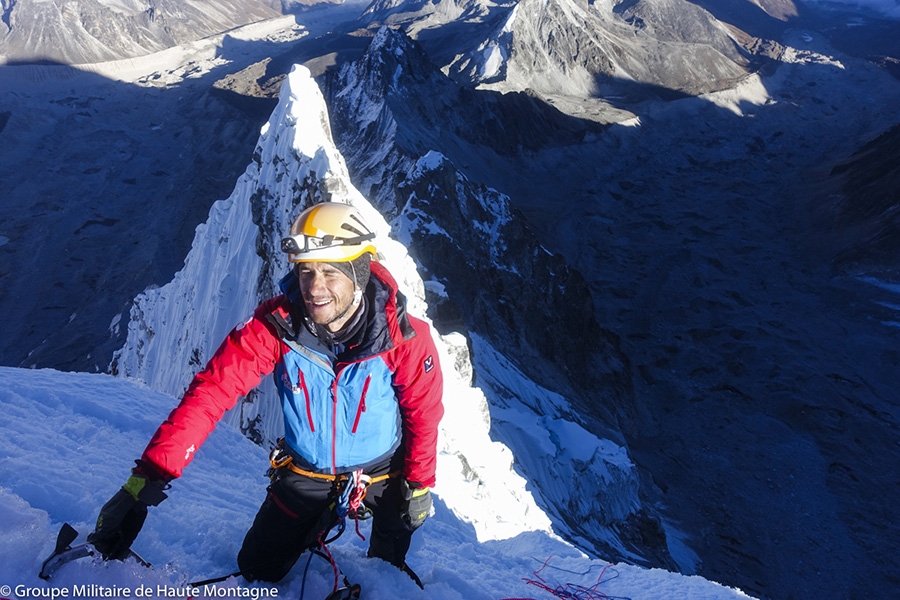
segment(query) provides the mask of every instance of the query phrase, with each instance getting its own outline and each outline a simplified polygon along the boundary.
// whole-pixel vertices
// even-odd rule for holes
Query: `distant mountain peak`
[[[737,25],[721,23],[710,11],[690,0],[630,0],[625,2],[560,0],[522,0],[518,2],[477,1],[450,3],[439,10],[438,5],[424,2],[372,3],[362,20],[401,28],[424,47],[445,72],[462,84],[487,86],[504,92],[530,90],[541,96],[601,97],[626,93],[635,98],[659,97],[668,98],[699,94],[731,86],[752,68],[752,53],[742,47],[736,37]],[[454,53],[447,49],[451,35]]]
[[[3,2],[2,22],[6,27],[0,26],[0,62],[29,62],[48,61],[69,64],[82,64],[137,57],[220,33],[236,27],[282,15],[280,7],[267,0],[128,0],[111,2],[107,0],[46,0],[41,2]]]

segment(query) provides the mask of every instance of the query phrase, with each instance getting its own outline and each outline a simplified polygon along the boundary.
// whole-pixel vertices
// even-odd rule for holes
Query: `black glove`
[[[401,519],[405,527],[410,531],[414,531],[422,525],[430,513],[432,506],[432,501],[429,488],[418,486],[405,480],[402,483],[403,498],[400,505],[400,513]]]
[[[148,505],[156,506],[168,496],[164,492],[167,483],[163,480],[151,480],[136,470],[124,486],[101,508],[94,531],[86,538],[102,555],[105,560],[122,560],[129,555],[131,545],[140,531],[146,518]]]

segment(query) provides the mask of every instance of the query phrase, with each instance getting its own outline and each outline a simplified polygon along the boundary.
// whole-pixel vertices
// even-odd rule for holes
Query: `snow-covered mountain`
[[[232,29],[239,26],[275,17],[281,14],[281,3],[265,0],[208,2],[203,0],[82,0],[75,2],[56,0],[2,0],[2,20],[0,24],[0,63],[37,62],[57,62],[67,64],[81,64],[141,56]]]
[[[501,90],[532,88],[541,95],[607,96],[638,93],[641,88],[672,93],[696,94],[729,87],[746,74],[750,62],[726,27],[711,14],[694,3],[684,0],[622,2],[600,1],[586,3],[558,0],[549,2],[526,0],[516,4],[498,30],[475,49],[449,64],[449,72],[476,82],[494,83]]]
[[[554,531],[595,558],[695,572],[761,597],[893,597],[898,540],[890,490],[896,478],[897,356],[895,125],[900,121],[900,41],[890,2],[695,1],[559,2],[351,2],[233,30],[147,57],[70,68],[46,65],[0,66],[0,309],[6,315],[3,363],[104,371],[115,348],[117,365],[165,389],[170,404],[228,327],[242,319],[280,273],[270,260],[274,230],[294,213],[281,182],[293,182],[311,197],[367,198],[382,216],[382,235],[395,239],[409,294],[439,329],[466,419],[479,422],[508,450],[502,469],[482,478],[489,452],[454,443],[449,462],[486,486],[509,475],[509,459]],[[271,98],[294,62],[308,65],[325,100],[285,107]],[[229,415],[230,423],[261,444],[274,433],[262,391]],[[470,513],[474,530],[496,517]],[[334,141],[323,127],[305,127],[328,117]],[[297,130],[311,141],[292,149]]]

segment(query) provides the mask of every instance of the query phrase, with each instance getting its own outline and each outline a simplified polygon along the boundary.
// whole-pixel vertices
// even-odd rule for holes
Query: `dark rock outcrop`
[[[831,232],[839,238],[837,253],[834,258],[835,265],[840,268],[863,263],[868,266],[897,268],[900,263],[900,126],[896,126],[864,146],[845,162],[835,167],[830,174],[840,182],[841,192],[833,201]]]

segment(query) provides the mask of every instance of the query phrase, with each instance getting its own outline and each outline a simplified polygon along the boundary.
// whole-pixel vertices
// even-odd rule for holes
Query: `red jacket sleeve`
[[[272,327],[264,318],[278,306],[279,299],[273,299],[258,307],[249,321],[231,332],[202,371],[195,376],[179,404],[157,430],[142,455],[142,460],[149,463],[159,471],[173,478],[178,477],[227,410],[234,406],[239,396],[245,395],[260,382],[263,376],[272,372],[280,356],[281,344]]]
[[[442,396],[443,390],[443,379],[436,349],[428,325],[419,319],[408,317],[417,335],[399,346],[394,354],[394,383],[400,407],[406,455],[405,459],[404,476],[407,480],[425,487],[433,487],[436,480],[437,447],[439,424],[443,414]]]

